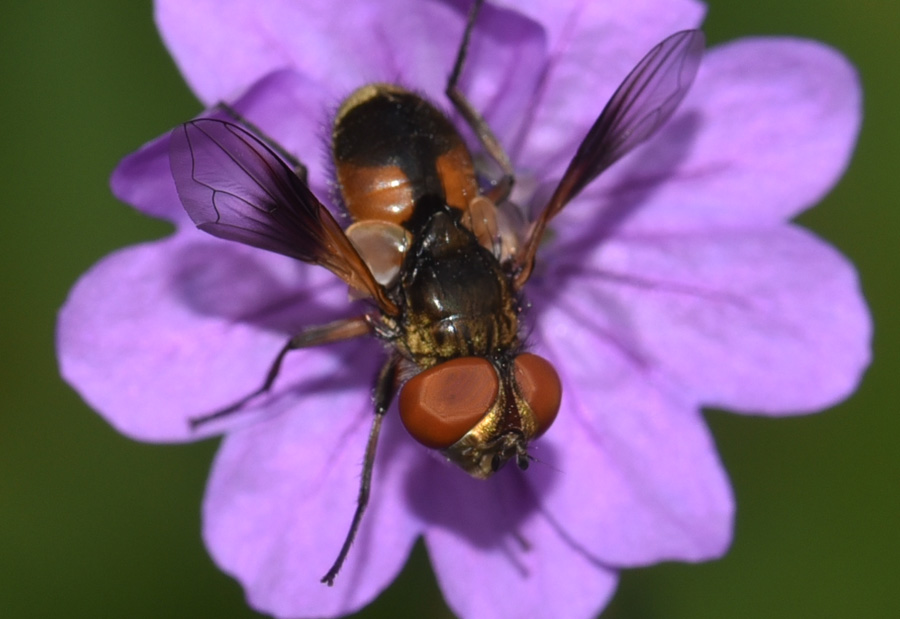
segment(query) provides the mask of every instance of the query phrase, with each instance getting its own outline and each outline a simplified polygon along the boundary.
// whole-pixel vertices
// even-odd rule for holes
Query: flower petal
[[[340,98],[368,82],[395,82],[424,93],[449,108],[443,93],[461,40],[466,12],[462,5],[433,2],[420,4],[420,10],[410,11],[406,0],[393,0],[377,3],[353,1],[343,2],[228,2],[225,11],[220,9],[222,3],[158,1],[157,16],[161,31],[189,82],[207,104],[230,99],[249,84],[269,72],[289,66],[315,83],[328,84],[328,89],[309,93],[305,105],[330,108],[324,113],[320,110],[309,117],[324,125]],[[510,143],[524,121],[545,60],[545,44],[542,27],[516,12],[488,6],[484,7],[470,45],[460,85],[477,109],[488,119],[495,134]],[[285,119],[303,111],[302,107],[284,114]]]
[[[588,0],[491,0],[492,4],[510,7],[539,23],[546,29],[551,46],[555,49],[564,49],[572,41],[588,40],[590,32],[597,34],[607,30],[619,30],[630,34],[613,43],[611,39],[602,37],[594,40],[595,45],[599,44],[621,50],[630,49],[629,41],[635,46],[632,50],[643,54],[666,36],[689,26],[678,28],[678,24],[686,21],[698,25],[706,12],[705,4],[694,0],[672,0],[662,3],[657,0],[610,0],[601,3]]]
[[[717,455],[715,446],[697,406],[677,395],[664,378],[629,355],[610,334],[591,329],[587,302],[576,308],[568,307],[568,298],[542,314],[535,335],[540,343],[535,347],[555,364],[563,382],[563,405],[554,427],[532,447],[531,453],[537,460],[528,472],[542,492],[546,512],[566,532],[607,565],[634,566],[665,560],[702,560],[720,556],[730,544],[734,506],[729,483]]]
[[[594,561],[550,523],[537,508],[539,498],[528,484],[532,471],[523,472],[510,467],[486,481],[469,478],[441,463],[430,462],[418,471],[410,486],[413,509],[429,522],[425,541],[439,582],[449,606],[461,617],[519,618],[594,617],[609,600],[617,583],[617,574]]]
[[[206,237],[193,229],[161,241],[128,248],[107,256],[77,281],[59,316],[57,343],[62,374],[96,410],[124,434],[147,441],[192,440],[210,432],[208,428],[192,431],[187,420],[227,405],[259,386],[281,345],[303,325],[319,324],[347,314],[346,286],[322,269],[309,268],[288,259]],[[299,366],[307,364],[326,372],[341,365],[333,350],[311,349],[290,354],[274,391],[276,395],[310,373]],[[247,421],[243,412],[214,425],[219,429]]]
[[[548,258],[558,280],[567,272],[572,275],[556,302],[576,309],[585,327],[604,337],[610,337],[641,367],[662,371],[701,404],[764,414],[787,414],[813,411],[833,404],[848,395],[856,386],[870,359],[871,323],[855,271],[844,257],[809,232],[788,225],[779,228],[626,238],[608,242],[582,264],[573,252]]]
[[[373,411],[368,389],[338,390],[291,395],[290,412],[229,434],[216,457],[204,504],[204,537],[212,555],[223,570],[235,576],[244,586],[252,607],[279,617],[336,616],[353,612],[370,602],[397,577],[422,527],[398,494],[403,492],[403,476],[418,457],[411,452],[411,443],[395,417],[386,419],[375,465],[371,499],[354,545],[332,588],[319,582],[341,549],[356,503],[361,467]],[[371,379],[377,371],[378,354],[365,354],[358,343],[353,371]]]
[[[597,2],[581,0],[554,2],[547,0],[516,1],[503,3],[522,12],[542,25],[547,31],[549,58],[547,65],[534,69],[542,74],[540,89],[530,102],[526,139],[507,147],[520,172],[536,175],[539,180],[548,179],[558,181],[581,141],[615,90],[635,65],[656,45],[676,31],[698,27],[706,10],[702,3],[685,0],[661,3],[654,1],[627,1]]]
[[[312,79],[331,84],[346,93],[363,84],[376,81],[410,81],[411,86],[433,93],[441,92],[461,37],[466,14],[464,7],[441,2],[423,3],[412,11],[407,0],[386,0],[376,3],[359,0],[341,2],[311,1],[301,3],[279,0],[262,3],[245,0],[179,2],[172,0],[159,0],[156,5],[156,19],[163,37],[187,80],[201,99],[208,104],[229,98],[265,74],[283,68],[292,68]],[[446,67],[439,72],[434,67]]]
[[[143,145],[136,151],[123,158],[112,173],[110,180],[111,191],[118,199],[136,208],[149,216],[166,220],[177,225],[192,225],[178,197],[170,169],[168,153],[169,132]]]
[[[784,221],[819,201],[841,177],[852,154],[861,121],[861,90],[855,70],[839,52],[818,42],[783,38],[739,40],[710,50],[700,67],[700,73],[682,107],[658,135],[608,172],[559,218],[561,228],[583,229],[585,220],[603,217],[620,233],[696,229],[713,226],[764,225]]]

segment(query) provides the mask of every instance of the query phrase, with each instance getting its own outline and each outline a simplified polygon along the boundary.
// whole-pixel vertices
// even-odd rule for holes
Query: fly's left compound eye
[[[401,390],[399,398],[399,410],[402,421],[409,433],[418,441],[429,448],[444,449],[454,444],[473,428],[496,403],[500,385],[499,377],[491,362],[479,357],[464,357],[445,362],[421,372],[408,381]]]
[[[554,367],[546,359],[530,353],[523,353],[516,357],[514,363],[516,381],[522,397],[532,410],[537,422],[537,430],[535,437],[540,436],[551,426],[556,417],[560,407],[562,391],[560,379]]]

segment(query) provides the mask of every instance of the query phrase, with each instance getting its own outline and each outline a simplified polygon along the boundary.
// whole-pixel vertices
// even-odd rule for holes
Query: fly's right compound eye
[[[494,406],[499,393],[500,379],[492,364],[482,357],[464,357],[445,362],[421,372],[408,381],[401,390],[399,398],[399,410],[402,422],[410,434],[418,441],[429,448],[444,449],[454,444],[471,430]]]
[[[562,387],[558,374],[550,362],[537,355],[529,353],[524,353],[517,356],[514,361],[515,377],[522,397],[531,409],[537,426],[534,438],[540,436],[552,425],[560,408],[562,393]]]

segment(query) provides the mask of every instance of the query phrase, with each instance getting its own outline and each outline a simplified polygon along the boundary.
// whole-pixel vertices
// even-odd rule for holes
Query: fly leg
[[[262,384],[259,388],[228,406],[209,414],[189,419],[190,427],[194,429],[207,423],[227,416],[237,411],[254,398],[268,391],[272,386],[280,371],[283,360],[289,351],[304,348],[313,347],[362,336],[373,332],[372,322],[367,315],[340,320],[306,329],[289,340],[281,349],[272,363]]]
[[[400,357],[394,353],[388,360],[379,373],[374,392],[375,413],[367,442],[356,508],[345,540],[332,566],[320,581],[332,587],[335,578],[340,570],[349,552],[351,546],[356,536],[369,500],[372,476],[378,440],[384,416],[389,407],[397,388],[398,369]]]
[[[470,9],[465,30],[445,92],[457,110],[475,134],[489,155],[493,158],[500,168],[503,175],[485,195],[495,204],[499,204],[508,198],[514,182],[514,169],[507,154],[483,117],[474,107],[458,87],[458,83],[466,57],[471,33],[484,0],[476,0]]]

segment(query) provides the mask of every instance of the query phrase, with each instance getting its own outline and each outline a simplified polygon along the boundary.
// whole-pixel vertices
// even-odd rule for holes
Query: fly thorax
[[[448,211],[438,211],[429,217],[406,256],[408,267],[402,270],[404,274],[401,286],[406,314],[404,339],[412,358],[425,361],[419,365],[430,365],[429,359],[442,359],[470,355],[485,356],[514,345],[518,336],[517,301],[508,280],[495,256],[479,244],[473,234]]]

